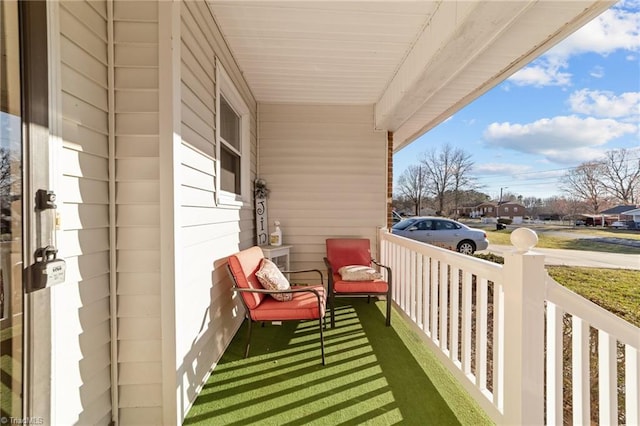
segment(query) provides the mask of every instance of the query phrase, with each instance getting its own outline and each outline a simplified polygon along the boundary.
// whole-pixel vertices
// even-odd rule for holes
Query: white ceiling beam
[[[436,93],[446,87],[459,71],[460,72],[515,20],[532,5],[533,1],[493,2],[445,1],[439,3],[437,10],[425,25],[422,33],[403,62],[376,105],[376,128],[395,131]]]

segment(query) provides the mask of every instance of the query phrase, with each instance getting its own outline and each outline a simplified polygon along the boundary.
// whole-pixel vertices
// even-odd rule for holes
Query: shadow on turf
[[[393,327],[385,327],[383,314],[375,303],[366,304],[366,299],[341,299],[336,314],[336,327],[325,329],[326,366],[321,366],[315,325],[308,322],[286,322],[279,326],[268,325],[254,329],[250,357],[243,359],[246,334],[246,323],[241,327],[188,414],[184,424],[220,424],[243,425],[251,423],[300,425],[305,424],[357,424],[375,421],[391,411],[400,417],[402,424],[459,424],[458,420],[396,330],[401,319],[395,315]]]

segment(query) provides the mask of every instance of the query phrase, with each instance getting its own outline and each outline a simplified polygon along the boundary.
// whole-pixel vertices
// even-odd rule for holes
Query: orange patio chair
[[[369,239],[360,238],[340,239],[326,239],[326,256],[324,260],[328,270],[328,279],[329,305],[331,313],[331,327],[335,327],[335,297],[344,296],[370,296],[386,296],[386,325],[391,326],[391,306],[392,272],[390,267],[381,264],[371,257],[370,244]],[[372,265],[386,269],[386,281],[377,269],[373,269]]]
[[[250,346],[252,322],[259,321],[263,323],[267,321],[310,320],[318,320],[322,362],[325,366],[323,331],[323,325],[326,306],[326,292],[323,285],[295,285],[285,290],[270,290],[263,287],[256,274],[260,271],[264,261],[268,261],[259,246],[255,246],[236,253],[228,258],[228,270],[234,284],[233,290],[240,293],[242,301],[245,307],[245,317],[248,321],[248,335],[244,358],[248,357]],[[282,271],[283,273],[316,272],[320,275],[320,282],[323,283],[323,274],[319,269],[300,271]],[[292,299],[283,301],[277,300],[273,296],[286,299]]]

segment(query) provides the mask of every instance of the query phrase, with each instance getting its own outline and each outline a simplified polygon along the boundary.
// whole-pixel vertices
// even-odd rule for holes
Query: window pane
[[[0,386],[0,413],[2,423],[11,422],[15,419],[22,419],[23,371],[23,294],[22,269],[22,205],[22,155],[21,82],[18,3],[14,1],[1,1],[0,6],[0,352],[2,380]]]
[[[240,152],[240,118],[231,107],[225,99],[224,97],[221,97],[220,104],[220,123],[221,129],[220,129],[222,138],[239,152]]]
[[[221,165],[221,189],[224,191],[240,194],[240,157],[225,147],[223,145],[220,150],[221,158],[220,157]]]

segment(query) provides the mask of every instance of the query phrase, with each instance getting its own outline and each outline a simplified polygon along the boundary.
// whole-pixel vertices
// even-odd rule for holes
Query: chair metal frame
[[[313,293],[317,300],[317,304],[318,312],[322,312],[323,297],[317,289],[313,288],[304,288],[298,287],[287,290],[272,290],[247,288],[239,287],[236,277],[228,263],[227,265],[227,271],[233,283],[233,291],[240,293],[256,293],[268,295],[306,292]],[[247,341],[245,351],[245,359],[249,354],[252,330],[252,324],[254,321],[251,317],[251,310],[246,303],[244,298],[240,297],[245,310],[245,317],[248,321],[248,326]],[[318,324],[320,335],[320,341],[322,365],[326,365],[325,357],[323,329],[325,326],[324,314],[318,318]],[[316,272],[320,275],[320,283],[324,284],[322,271],[315,269],[307,270],[281,271],[285,274],[290,274]],[[300,321],[292,318],[273,318],[269,321]],[[264,327],[265,321],[260,321]],[[285,304],[289,302],[278,302]]]

